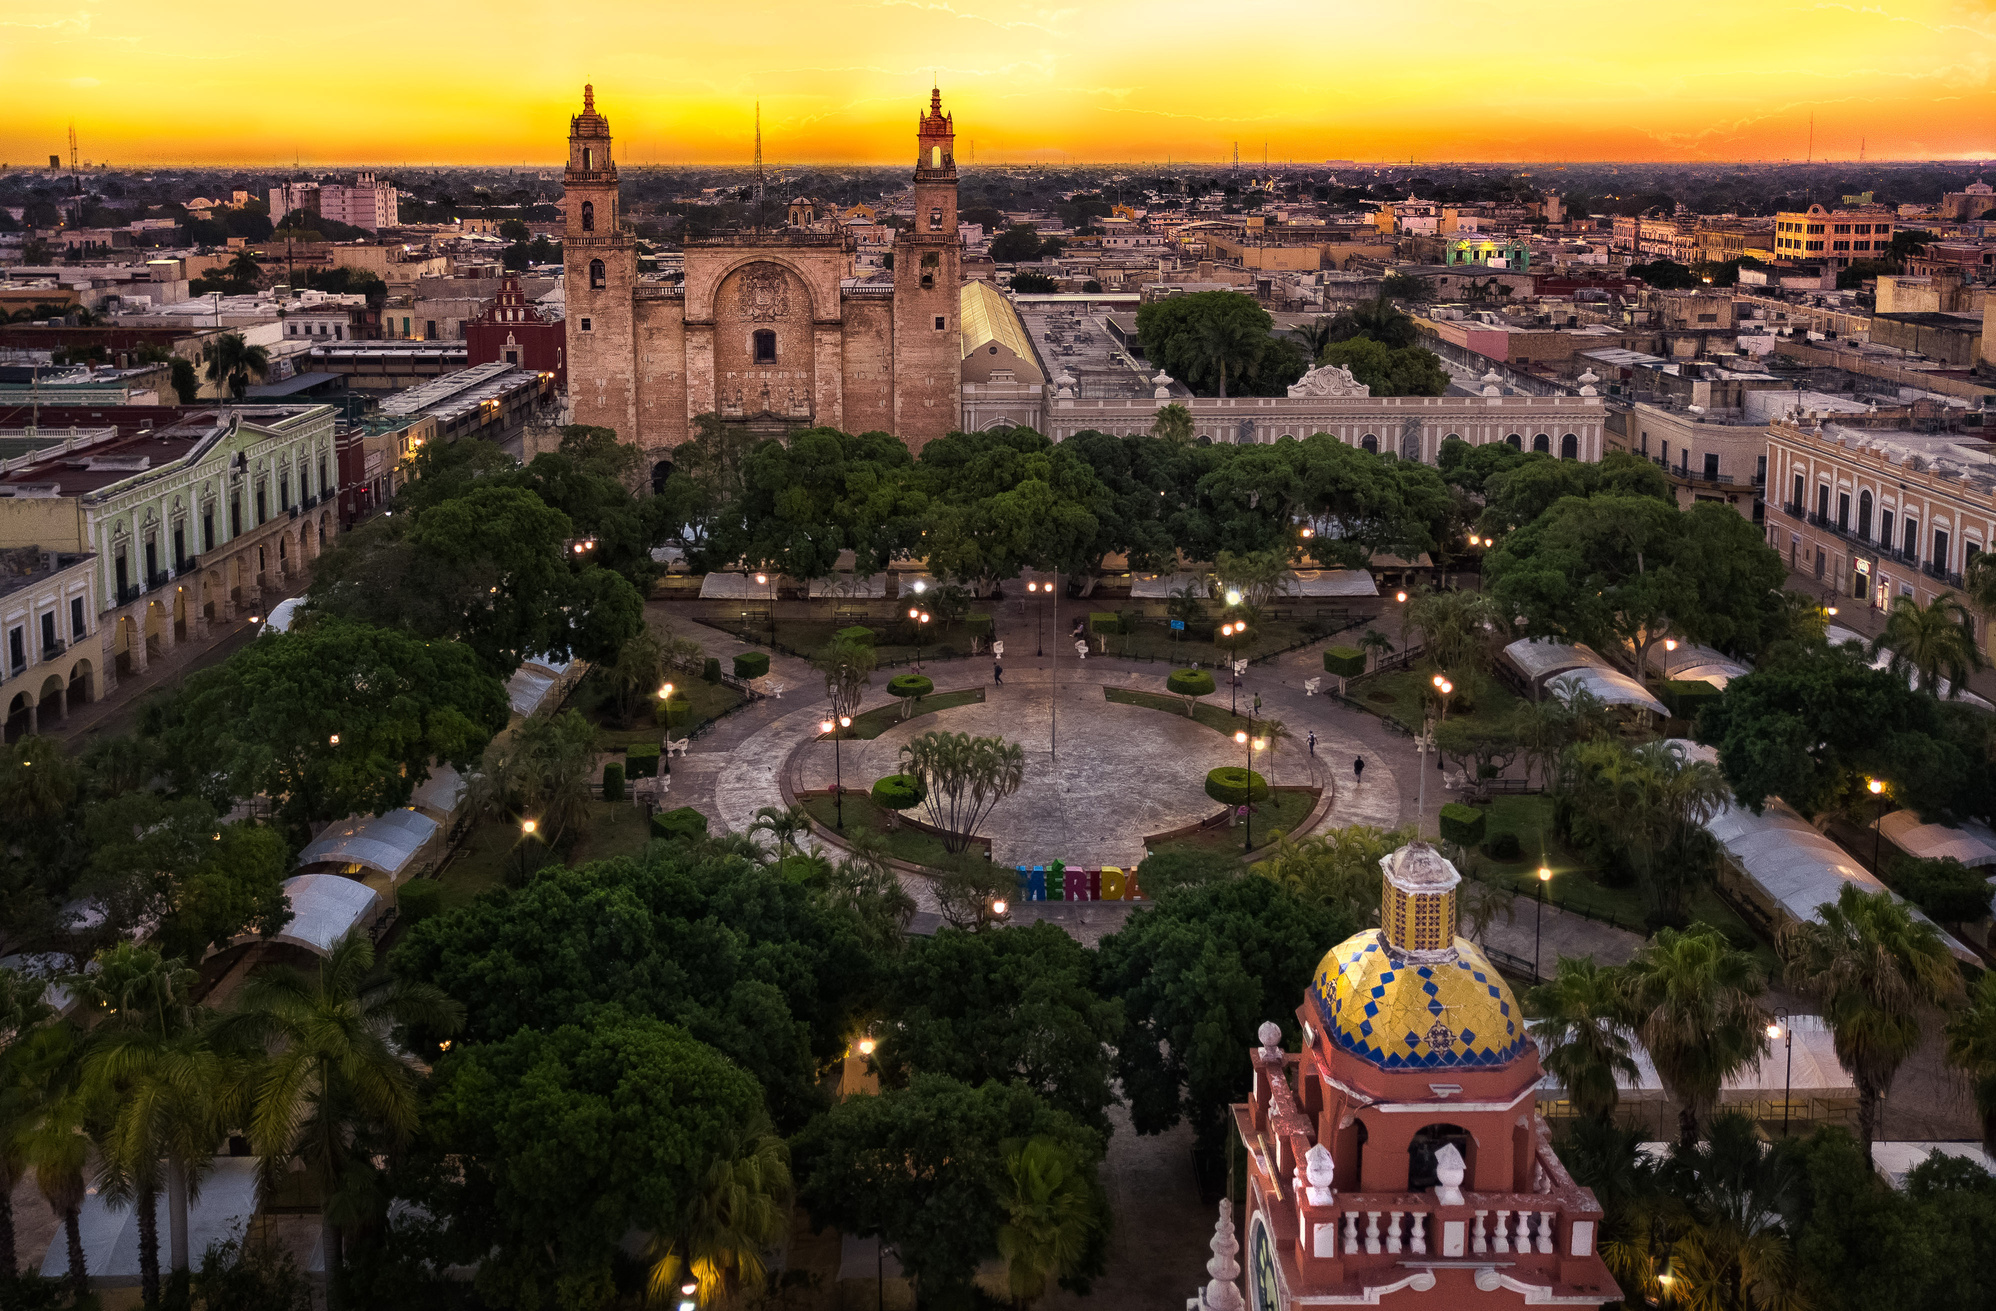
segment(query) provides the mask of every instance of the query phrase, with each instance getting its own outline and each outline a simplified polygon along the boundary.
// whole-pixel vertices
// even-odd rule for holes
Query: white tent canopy
[[[1668,677],[1674,680],[1706,679],[1723,688],[1729,679],[1746,675],[1751,671],[1749,666],[1734,660],[1711,648],[1696,643],[1679,642],[1673,651],[1660,645],[1653,649],[1649,658],[1663,669]]]
[[[1836,646],[1855,641],[1869,646],[1869,640],[1858,633],[1838,625],[1829,625],[1825,635],[1831,645]],[[1985,710],[1996,710],[1989,701],[1971,692],[1963,691],[1958,698],[1961,702]],[[1871,667],[1879,669],[1888,668],[1892,659],[1892,652],[1881,650],[1870,658]],[[1938,679],[1938,695],[1943,699],[1948,699],[1953,689],[1948,679]],[[1908,670],[1907,677],[1908,685],[1918,690],[1920,681],[1918,673]]]
[[[702,599],[748,600],[766,602],[771,600],[772,586],[777,580],[775,575],[766,575],[770,581],[757,583],[753,574],[729,572],[710,572],[703,577],[700,595]]]
[[[445,763],[432,763],[428,778],[413,790],[410,802],[412,808],[446,818],[451,817],[461,803],[467,790],[467,782],[454,767]]]
[[[1613,706],[1630,706],[1667,717],[1668,709],[1631,677],[1616,670],[1594,667],[1584,667],[1560,673],[1547,683],[1547,688],[1563,702],[1571,700],[1577,689],[1585,689],[1605,704]]]
[[[1368,570],[1335,569],[1331,570],[1297,570],[1292,576],[1293,580],[1286,589],[1289,594],[1305,598],[1370,597],[1379,595],[1376,582]]]
[[[397,809],[378,816],[355,816],[329,827],[298,854],[299,866],[319,864],[360,865],[399,879],[417,853],[436,835],[440,827],[436,820],[414,809]]]
[[[292,597],[281,602],[273,608],[259,631],[261,633],[275,632],[279,633],[288,632],[296,615],[306,605],[306,597]]]
[[[1871,1146],[1875,1170],[1896,1188],[1904,1188],[1907,1175],[1933,1156],[1954,1157],[1970,1161],[1996,1174],[1996,1164],[1980,1143],[1937,1141],[1877,1141]]]
[[[320,955],[329,955],[333,945],[357,927],[369,923],[380,907],[380,896],[362,882],[337,874],[320,873],[297,875],[282,884],[294,916],[290,924],[273,940],[297,946]],[[249,941],[255,936],[246,933],[235,941]]]
[[[188,1250],[195,1260],[211,1246],[240,1238],[259,1205],[258,1162],[256,1157],[217,1157],[196,1196],[188,1202]],[[128,1204],[113,1207],[99,1189],[93,1187],[85,1197],[78,1215],[86,1272],[97,1287],[136,1287],[141,1279],[137,1210]],[[69,1272],[68,1248],[59,1228],[46,1253],[39,1273],[45,1278],[62,1278]],[[163,1197],[156,1241],[161,1269],[169,1266],[169,1229]]]
[[[811,598],[850,599],[883,599],[886,594],[886,578],[884,574],[877,574],[862,578],[850,573],[838,573],[826,578],[810,580],[807,591]]]
[[[1606,661],[1586,645],[1565,643],[1551,638],[1529,638],[1512,642],[1504,648],[1503,654],[1533,683],[1559,672],[1583,667],[1607,668]]]
[[[1138,574],[1133,577],[1131,585],[1131,599],[1163,600],[1187,586],[1192,586],[1200,597],[1206,597],[1209,588],[1208,579],[1204,574],[1180,572],[1169,574]]]
[[[557,680],[552,676],[523,665],[507,681],[506,687],[511,708],[515,713],[529,717],[535,714],[552,693]]]
[[[1996,865],[1996,843],[1992,843],[1988,831],[1978,824],[1970,828],[1959,828],[1937,823],[1923,825],[1914,811],[1901,810],[1885,815],[1877,825],[1884,838],[1917,859],[1953,858],[1970,867]]]
[[[1793,1068],[1790,1074],[1788,1042],[1772,1040],[1768,1054],[1728,1078],[1721,1091],[1721,1103],[1749,1102],[1789,1092],[1798,1097],[1854,1094],[1855,1082],[1836,1059],[1833,1036],[1822,1016],[1796,1015],[1788,1020],[1793,1032]],[[1616,1082],[1623,1097],[1632,1100],[1662,1100],[1668,1094],[1648,1052],[1632,1033],[1625,1032],[1638,1073],[1634,1079],[1619,1073]],[[1555,1075],[1546,1074],[1538,1084],[1541,1096],[1563,1099],[1566,1092]]]

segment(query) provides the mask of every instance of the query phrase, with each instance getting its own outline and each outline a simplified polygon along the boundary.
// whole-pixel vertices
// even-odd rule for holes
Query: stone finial
[[[1446,1143],[1436,1154],[1435,1160],[1437,1181],[1436,1191],[1438,1203],[1445,1205],[1463,1205],[1461,1186],[1465,1177],[1465,1162],[1458,1148],[1452,1143]]]
[[[1480,380],[1482,384],[1481,394],[1490,397],[1502,396],[1502,377],[1493,367]]]
[[[1581,384],[1579,394],[1583,396],[1591,396],[1599,394],[1595,384],[1600,381],[1599,375],[1595,374],[1590,367],[1577,380]]]
[[[1209,1246],[1212,1254],[1206,1266],[1210,1279],[1198,1297],[1187,1302],[1188,1311],[1242,1311],[1244,1299],[1235,1282],[1242,1271],[1236,1257],[1240,1247],[1233,1228],[1231,1199],[1223,1198],[1219,1204],[1218,1220]]]
[[[1075,378],[1069,373],[1063,372],[1056,378],[1057,388],[1056,397],[1074,397]]]
[[[1320,1143],[1311,1148],[1305,1156],[1305,1168],[1308,1184],[1306,1195],[1308,1203],[1313,1206],[1331,1206],[1334,1200],[1333,1184],[1335,1177],[1335,1167],[1332,1154]]]
[[[1257,1035],[1261,1044],[1261,1054],[1266,1057],[1279,1058],[1282,1054],[1282,1032],[1280,1026],[1272,1021],[1266,1021],[1258,1028]]]

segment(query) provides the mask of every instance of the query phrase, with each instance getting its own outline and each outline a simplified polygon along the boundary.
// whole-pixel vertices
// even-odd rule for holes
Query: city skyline
[[[1696,0],[1675,10],[1667,30],[1609,24],[1569,0],[1541,0],[1492,25],[1485,10],[1432,0],[1383,15],[1326,13],[1273,2],[1239,7],[1216,29],[1208,11],[1168,5],[986,11],[941,0],[883,0],[806,8],[768,2],[714,14],[603,4],[582,21],[535,34],[531,59],[479,38],[469,17],[443,10],[412,15],[371,1],[347,8],[338,49],[362,55],[361,67],[300,77],[316,46],[232,0],[192,27],[173,13],[117,1],[90,9],[30,11],[5,19],[0,65],[14,102],[0,124],[0,160],[23,163],[66,154],[72,121],[85,158],[114,165],[420,164],[549,167],[585,81],[593,81],[628,164],[746,164],[759,100],[766,157],[778,163],[895,164],[906,156],[910,121],[935,78],[957,118],[965,164],[1159,162],[1240,163],[1747,162],[1989,158],[1996,155],[1991,73],[1996,64],[1996,14],[1938,0],[1889,7],[1756,5],[1750,15],[1780,34],[1778,59],[1762,43],[1720,35],[1748,30],[1739,7]],[[543,20],[499,7],[478,17],[502,35]]]

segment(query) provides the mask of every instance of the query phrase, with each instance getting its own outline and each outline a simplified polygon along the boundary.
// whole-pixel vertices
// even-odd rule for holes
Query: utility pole
[[[756,208],[756,226],[759,232],[763,225],[764,177],[764,166],[760,126],[759,99],[755,108],[754,171],[753,196]]]

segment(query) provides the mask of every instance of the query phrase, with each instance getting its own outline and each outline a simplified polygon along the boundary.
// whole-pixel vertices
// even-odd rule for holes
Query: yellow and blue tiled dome
[[[1326,1037],[1338,1047],[1387,1071],[1501,1067],[1523,1054],[1526,1036],[1516,1001],[1506,983],[1472,943],[1455,936],[1450,960],[1418,961],[1392,951],[1381,929],[1355,935],[1331,950],[1320,962],[1314,980],[1314,1002]]]

